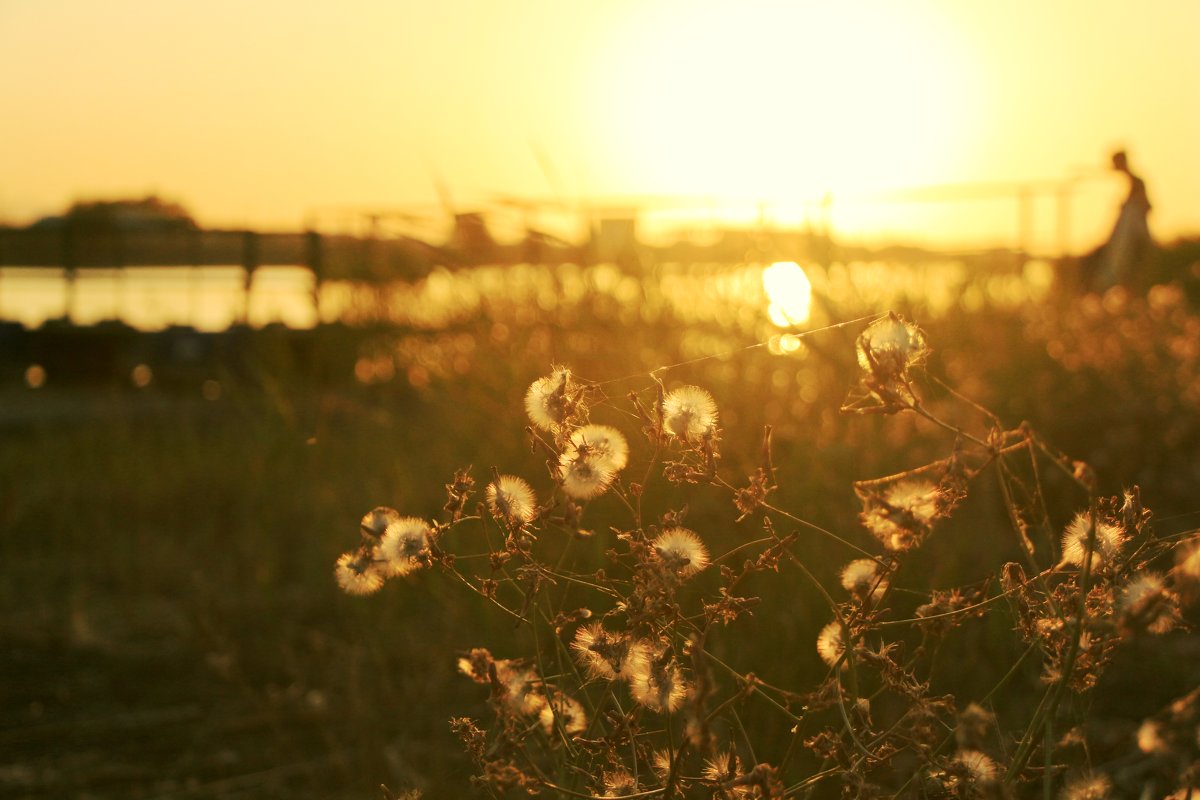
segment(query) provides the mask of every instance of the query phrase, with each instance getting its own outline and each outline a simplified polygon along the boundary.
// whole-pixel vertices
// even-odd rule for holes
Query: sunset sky
[[[765,1],[639,0],[482,0],[306,2],[275,0],[178,3],[155,0],[0,0],[0,221],[18,224],[61,209],[73,199],[158,194],[182,202],[206,226],[247,225],[293,229],[361,208],[435,207],[439,179],[458,210],[481,208],[502,194],[580,202],[652,197],[659,205],[687,202],[709,209],[755,209],[760,201],[777,222],[801,222],[829,192],[834,226],[850,235],[940,242],[1013,241],[1016,184],[1079,177],[1068,219],[1071,246],[1094,245],[1111,222],[1124,185],[1105,169],[1112,149],[1126,147],[1155,204],[1151,225],[1161,239],[1200,230],[1200,1],[1016,0],[1000,3],[948,0]],[[1053,241],[1057,209],[1049,192],[1034,207],[1039,240]]]

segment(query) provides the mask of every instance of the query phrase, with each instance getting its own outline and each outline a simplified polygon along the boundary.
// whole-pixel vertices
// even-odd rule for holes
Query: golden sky
[[[460,209],[481,207],[500,194],[579,199],[624,197],[695,198],[701,207],[753,209],[764,201],[771,220],[802,221],[829,192],[833,224],[851,236],[1011,243],[1017,220],[1015,184],[1080,177],[1068,216],[1071,242],[1080,247],[1102,238],[1124,188],[1105,168],[1111,149],[1126,146],[1155,203],[1151,227],[1162,238],[1200,230],[1200,1],[1010,0],[817,0],[710,2],[699,0],[352,0],[348,2],[104,0],[0,0],[0,221],[22,222],[60,209],[73,199],[158,193],[186,204],[203,224],[294,227],[353,208],[437,203],[436,175]],[[1051,192],[1033,206],[1038,237],[1054,240],[1057,211]]]

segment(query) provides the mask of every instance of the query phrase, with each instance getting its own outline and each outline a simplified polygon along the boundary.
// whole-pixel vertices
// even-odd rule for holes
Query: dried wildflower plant
[[[923,331],[897,314],[893,313],[875,321],[859,336],[856,344],[858,361],[861,371],[860,381],[847,398],[842,410],[858,413],[895,413],[912,407],[917,401],[917,394],[911,383],[913,370],[922,366],[931,352]]]
[[[335,581],[347,594],[368,595],[434,566],[483,598],[516,632],[502,659],[483,646],[463,651],[456,663],[490,707],[488,722],[458,716],[451,724],[477,768],[476,784],[491,795],[627,798],[940,797],[1106,797],[1129,792],[1122,775],[1155,775],[1161,796],[1181,796],[1200,779],[1200,689],[1145,720],[1111,775],[1102,763],[1080,757],[1090,693],[1118,649],[1131,640],[1149,642],[1186,627],[1184,608],[1200,598],[1200,541],[1195,537],[1158,537],[1136,489],[1114,498],[1096,497],[1093,473],[1051,447],[1026,425],[1006,430],[994,416],[954,394],[933,403],[922,395],[918,378],[931,352],[921,328],[892,313],[871,321],[856,339],[857,379],[842,411],[853,414],[909,414],[946,438],[946,456],[900,473],[857,481],[858,525],[833,531],[772,503],[778,482],[770,427],[762,434],[757,467],[744,483],[723,473],[720,400],[700,386],[663,384],[664,367],[623,399],[559,366],[532,383],[523,397],[536,452],[545,451],[547,468],[539,475],[516,476],[494,467],[481,495],[467,467],[452,476],[438,521],[380,506],[362,517],[358,545],[335,561]],[[781,586],[774,599],[793,597],[795,581],[824,606],[802,610],[804,648],[775,649],[773,663],[755,665],[733,644],[761,603],[772,580]],[[936,655],[982,617],[994,632],[1011,632],[1015,662],[996,662],[992,690],[951,696],[937,689],[949,669]],[[973,537],[1005,537],[1023,561],[977,566],[988,575],[964,587],[927,585],[929,545],[971,551]],[[730,520],[690,518],[686,506],[651,508],[649,482],[725,497]],[[954,529],[958,507],[979,485],[999,486],[1000,512],[988,530]],[[821,537],[846,555],[841,565],[809,565],[806,537]],[[1052,509],[1041,487],[1050,473],[1057,479],[1071,507]],[[996,707],[1001,690],[1022,680],[1033,701]],[[623,431],[611,419],[639,419],[640,431]],[[740,524],[740,539],[731,548],[725,526]],[[983,414],[979,430],[954,421]],[[795,674],[824,676],[787,684]],[[461,559],[482,544],[488,552]]]

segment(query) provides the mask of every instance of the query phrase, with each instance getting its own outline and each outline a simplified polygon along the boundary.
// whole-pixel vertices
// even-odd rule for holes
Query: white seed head
[[[996,780],[1000,776],[999,768],[995,761],[985,754],[977,751],[965,750],[958,753],[954,759],[964,767],[972,782],[978,784],[987,784]]]
[[[664,749],[658,749],[653,752],[651,758],[651,767],[654,772],[660,779],[665,781],[669,777],[671,770],[671,756],[670,752]]]
[[[361,549],[343,554],[336,560],[334,573],[335,579],[340,588],[348,594],[363,595],[374,593],[382,587],[386,577],[370,550]]]
[[[615,472],[602,463],[595,461],[576,451],[573,453],[565,451],[560,459],[559,473],[564,492],[573,498],[581,500],[589,500],[606,492],[615,476]]]
[[[1126,619],[1137,620],[1137,624],[1150,633],[1165,633],[1174,627],[1176,620],[1176,605],[1177,599],[1174,594],[1168,591],[1163,576],[1152,572],[1140,575],[1132,580],[1121,592],[1117,605],[1119,613]]]
[[[428,549],[428,541],[431,530],[425,521],[416,517],[400,517],[387,526],[380,541],[379,552],[391,574],[396,575],[404,575],[422,565],[418,560]]]
[[[630,693],[636,703],[657,712],[673,712],[680,707],[687,696],[689,687],[678,665],[672,660],[664,664],[651,659],[645,660],[634,666],[631,674]]]
[[[681,576],[689,576],[704,569],[709,563],[708,551],[697,535],[689,529],[677,527],[663,531],[652,543],[663,563],[672,571]]]
[[[1111,791],[1111,783],[1105,775],[1099,775],[1085,774],[1069,780],[1065,785],[1060,797],[1064,800],[1107,800]]]
[[[707,433],[715,428],[718,418],[716,403],[710,393],[699,387],[689,385],[677,388],[666,394],[663,401],[663,425],[668,434],[686,441],[698,441]]]
[[[879,564],[875,560],[863,558],[852,561],[843,569],[841,576],[841,584],[848,591],[856,595],[864,597],[868,595],[874,600],[879,599],[886,591],[888,587],[888,581],[886,576],[881,576]]]
[[[575,430],[571,435],[563,455],[572,459],[584,458],[614,472],[624,469],[628,461],[629,448],[626,440],[619,430],[610,426],[595,424],[589,424]]]
[[[1110,565],[1120,553],[1125,541],[1125,534],[1119,526],[1097,519],[1095,526],[1095,537],[1091,565],[1093,569]],[[1084,561],[1091,524],[1091,515],[1080,511],[1066,529],[1062,541],[1062,563],[1081,567]]]
[[[868,508],[861,514],[861,519],[865,527],[890,551],[902,551],[910,549],[920,543],[920,532],[911,530],[898,524],[884,507],[876,505]]]
[[[742,772],[740,760],[731,752],[718,752],[710,759],[705,759],[701,774],[704,779],[724,788],[724,793],[715,796],[723,796],[727,795],[734,798],[748,798],[754,796],[755,790],[750,786],[723,786],[738,777]]]
[[[941,492],[935,484],[926,480],[902,480],[891,486],[884,493],[884,499],[891,507],[905,512],[922,524],[930,524],[938,515]]]
[[[606,794],[610,796],[622,796],[636,793],[639,788],[637,781],[626,771],[622,769],[603,772],[603,785]]]
[[[365,514],[360,523],[360,527],[363,533],[372,538],[377,539],[382,536],[388,525],[400,519],[400,514],[393,508],[380,506]]]
[[[826,625],[820,632],[817,639],[816,648],[819,655],[824,662],[831,667],[838,663],[845,649],[845,636],[842,624],[836,620]]]
[[[545,732],[549,734],[554,731],[556,723],[561,726],[563,731],[569,735],[575,735],[587,730],[587,720],[586,713],[579,702],[562,694],[556,694],[549,698],[539,713],[539,720]]]
[[[498,681],[505,690],[503,700],[505,707],[516,714],[527,716],[541,713],[547,701],[540,690],[541,682],[536,672],[532,669],[506,659],[495,661],[496,676]]]
[[[890,315],[871,324],[857,340],[857,353],[860,366],[865,370],[875,373],[879,377],[894,377],[900,375],[908,368],[922,363],[930,352],[924,333],[917,327],[894,315]]]
[[[487,484],[485,495],[489,509],[494,517],[506,520],[517,525],[525,524],[533,520],[537,510],[536,497],[530,485],[520,477],[509,475],[500,475],[498,480]]]
[[[534,381],[527,390],[524,402],[527,414],[534,425],[543,430],[552,432],[563,426],[567,419],[574,389],[570,371],[564,368],[558,368],[548,375]]]
[[[630,679],[636,669],[640,668],[649,657],[649,646],[623,633],[611,632],[604,629],[600,622],[580,626],[571,645],[580,664],[585,667],[591,677],[609,680]]]

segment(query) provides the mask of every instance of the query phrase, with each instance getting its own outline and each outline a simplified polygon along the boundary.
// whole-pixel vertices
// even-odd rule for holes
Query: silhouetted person
[[[1116,284],[1128,282],[1135,271],[1143,265],[1154,245],[1148,226],[1147,218],[1151,208],[1144,181],[1130,170],[1126,151],[1117,151],[1112,156],[1112,168],[1127,175],[1130,183],[1128,196],[1122,205],[1111,234],[1105,244],[1084,258],[1086,281],[1088,288],[1102,291]]]

